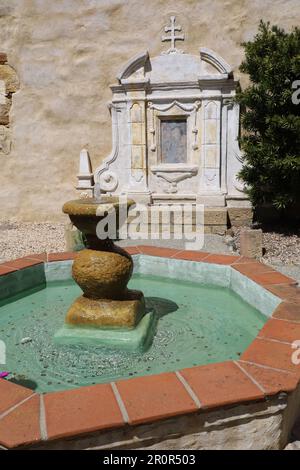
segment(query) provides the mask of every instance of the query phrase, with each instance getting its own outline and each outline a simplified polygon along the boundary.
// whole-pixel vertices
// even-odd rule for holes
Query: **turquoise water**
[[[11,299],[10,303],[0,307],[0,340],[5,341],[7,350],[7,364],[0,368],[12,371],[15,381],[41,392],[60,390],[136,376],[176,370],[187,367],[232,359],[237,359],[254,338],[265,322],[267,318],[227,288],[197,284],[192,282],[181,282],[159,277],[137,274],[131,281],[129,287],[142,290],[145,294],[147,307],[155,312],[158,321],[155,337],[150,348],[144,353],[119,352],[115,350],[92,347],[54,345],[53,337],[57,330],[63,325],[66,312],[71,303],[81,292],[78,286],[72,281],[48,283],[47,288],[18,299]],[[22,345],[22,338],[30,338]]]

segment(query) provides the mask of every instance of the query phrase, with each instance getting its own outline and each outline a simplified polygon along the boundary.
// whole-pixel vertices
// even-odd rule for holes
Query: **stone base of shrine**
[[[253,211],[251,207],[204,207],[204,214],[196,214],[196,209],[191,213],[185,213],[182,209],[182,218],[175,215],[172,210],[168,213],[170,206],[166,204],[157,206],[150,206],[147,215],[142,220],[137,213],[133,211],[129,213],[129,221],[128,232],[133,231],[143,233],[148,237],[152,234],[160,238],[163,235],[169,233],[173,235],[182,231],[184,226],[185,230],[196,231],[202,231],[206,234],[213,234],[224,235],[229,227],[234,226],[250,226],[253,219]],[[177,203],[180,208],[185,205]]]

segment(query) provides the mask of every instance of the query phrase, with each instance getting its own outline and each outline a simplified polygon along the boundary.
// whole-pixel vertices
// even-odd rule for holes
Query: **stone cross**
[[[166,33],[170,32],[170,36],[162,36],[162,42],[169,41],[171,42],[171,47],[165,52],[168,53],[173,53],[180,52],[175,46],[176,39],[177,40],[184,40],[184,34],[178,35],[176,35],[176,31],[181,31],[182,29],[180,25],[176,26],[175,25],[176,18],[175,16],[171,16],[170,18],[171,26],[165,26],[164,30],[165,30]]]

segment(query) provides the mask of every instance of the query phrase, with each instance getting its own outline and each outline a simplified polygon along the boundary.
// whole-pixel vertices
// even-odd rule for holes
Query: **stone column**
[[[128,119],[130,131],[130,135],[131,147],[130,151],[131,155],[130,182],[128,190],[128,196],[134,199],[135,201],[143,203],[151,203],[151,195],[148,187],[147,178],[147,171],[146,154],[147,150],[146,143],[146,115],[145,100],[135,100],[128,104]]]
[[[220,142],[221,130],[220,126],[221,106],[220,100],[212,99],[206,99],[203,103],[203,119],[202,142],[202,175],[200,181],[200,185],[199,192],[197,196],[197,202],[209,206],[224,206],[224,196],[221,191],[221,172],[220,149]]]

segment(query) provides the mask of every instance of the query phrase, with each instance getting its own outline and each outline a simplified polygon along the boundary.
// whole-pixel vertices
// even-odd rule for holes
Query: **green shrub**
[[[300,201],[300,104],[293,104],[292,96],[296,91],[293,87],[293,82],[300,79],[300,28],[295,28],[289,33],[277,27],[261,21],[258,32],[253,41],[244,43],[245,58],[240,67],[241,71],[249,75],[250,84],[244,91],[240,91],[237,95],[237,99],[241,106],[241,113],[242,135],[240,139],[240,144],[243,151],[243,168],[238,177],[246,183],[246,190],[253,205],[271,204],[277,209],[284,210]]]

